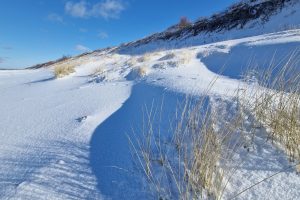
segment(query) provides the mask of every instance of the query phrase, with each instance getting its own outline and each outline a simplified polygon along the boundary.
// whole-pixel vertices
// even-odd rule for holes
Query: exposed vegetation
[[[278,144],[284,148],[289,157],[291,162],[296,162],[287,168],[295,167],[299,172],[300,144],[300,75],[298,70],[299,52],[295,51],[282,68],[272,65],[262,72],[256,73],[257,84],[249,84],[249,87],[238,91],[236,97],[230,101],[237,106],[235,111],[220,117],[218,109],[215,109],[207,98],[203,98],[195,102],[188,101],[176,111],[175,123],[171,123],[171,132],[168,137],[157,126],[157,115],[151,107],[150,112],[146,112],[141,137],[129,138],[137,164],[147,179],[151,189],[159,199],[221,199],[234,172],[239,164],[234,158],[235,153],[247,144],[243,134],[245,129],[250,134],[258,126],[266,128],[268,135],[268,141]],[[279,171],[261,180],[238,193],[233,197],[235,198],[249,189],[282,172]],[[248,121],[246,126],[244,120],[250,117],[256,119]],[[248,134],[252,138],[256,136]],[[250,69],[252,74],[254,69]]]
[[[141,66],[133,69],[134,73],[136,73],[138,77],[144,77],[147,73],[147,67],[143,66]]]
[[[253,20],[260,19],[262,24],[269,20],[270,17],[278,12],[287,4],[292,3],[297,1],[295,0],[269,0],[261,1],[255,0],[246,1],[238,2],[222,12],[215,14],[210,17],[197,20],[189,26],[185,28],[178,29],[177,31],[167,31],[155,34],[138,41],[124,45],[122,45],[123,47],[132,46],[136,46],[148,43],[152,41],[169,40],[188,36],[186,35],[195,36],[201,33],[218,32],[224,30],[230,30],[236,28],[242,28],[249,22]],[[170,27],[169,29],[172,29],[177,26]]]
[[[29,69],[36,69],[46,67],[48,67],[54,64],[60,64],[58,63],[63,62],[68,60],[72,57],[65,55],[62,56],[62,57],[56,60],[40,64],[38,64],[28,68]]]
[[[192,59],[192,53],[188,51],[186,51],[180,54],[180,61],[179,59],[180,64],[188,64]]]
[[[93,71],[92,75],[95,76],[102,74],[103,74],[104,70],[102,67],[96,67]]]
[[[300,57],[299,50],[295,50],[290,57],[284,66],[280,69],[273,65],[265,70],[255,73],[257,76],[257,81],[261,87],[254,89],[247,89],[240,97],[241,101],[245,106],[254,116],[260,125],[261,126],[266,128],[268,132],[268,139],[273,142],[279,142],[285,149],[291,161],[293,161],[300,158],[300,87],[299,60]],[[247,99],[247,101],[245,98],[245,93],[249,93]],[[249,99],[249,94],[251,98]]]
[[[180,22],[178,24],[178,28],[181,29],[182,29],[192,26],[192,24],[188,19],[187,17],[181,17]]]
[[[139,57],[139,59],[138,57],[136,61],[140,63],[145,62],[150,60],[152,55],[151,53],[145,53],[145,54]]]
[[[68,63],[64,63],[56,65],[54,69],[54,73],[56,78],[61,78],[70,74],[74,72],[75,72],[75,66]]]
[[[231,161],[234,152],[238,147],[242,145],[242,142],[237,134],[241,125],[241,117],[238,113],[230,119],[230,123],[224,121],[220,122],[217,116],[217,111],[208,106],[208,99],[205,98],[196,103],[187,101],[177,114],[178,118],[175,120],[175,124],[172,129],[172,137],[166,137],[161,134],[159,129],[154,128],[155,115],[161,115],[153,112],[147,113],[143,131],[142,138],[130,139],[133,148],[133,152],[137,159],[137,163],[140,167],[149,182],[150,186],[159,199],[205,199],[207,198],[220,199],[233,172],[233,168],[226,168],[226,163]],[[222,124],[222,128],[219,128],[220,124]]]

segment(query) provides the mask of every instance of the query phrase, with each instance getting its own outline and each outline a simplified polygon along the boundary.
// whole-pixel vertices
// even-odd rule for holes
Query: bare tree
[[[187,28],[185,27],[191,26],[191,22],[189,21],[187,17],[184,16],[180,18],[180,21],[178,25],[180,29]]]

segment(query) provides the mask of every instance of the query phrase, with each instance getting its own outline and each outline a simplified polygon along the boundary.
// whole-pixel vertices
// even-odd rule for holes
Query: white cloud
[[[6,59],[7,58],[1,57],[0,58],[0,64],[4,63]]]
[[[120,0],[104,0],[101,2],[94,4],[90,4],[88,3],[84,0],[81,1],[76,3],[70,1],[66,3],[65,8],[65,12],[70,15],[74,17],[84,18],[95,17],[102,17],[106,19],[114,18],[114,19],[119,17],[121,13],[125,8],[124,3]]]
[[[49,14],[47,18],[49,21],[63,23],[63,18],[59,15],[55,13],[50,13],[52,14]]]
[[[80,28],[79,31],[80,32],[84,33],[88,32],[88,30],[84,28]]]
[[[14,48],[10,46],[2,46],[2,49],[5,50],[12,50]]]
[[[125,9],[124,5],[119,1],[115,0],[105,0],[104,2],[96,4],[93,7],[92,12],[94,16],[100,16],[106,19],[113,18],[117,18],[119,17],[121,12]]]
[[[87,17],[88,13],[87,8],[87,3],[84,1],[80,1],[82,2],[75,3],[71,2],[67,2],[65,6],[65,9],[66,13],[67,13],[74,17]]]
[[[86,52],[90,51],[91,50],[87,47],[79,44],[78,45],[77,44],[75,48],[77,51]]]
[[[97,36],[102,39],[104,39],[108,38],[108,34],[106,32],[100,31]]]

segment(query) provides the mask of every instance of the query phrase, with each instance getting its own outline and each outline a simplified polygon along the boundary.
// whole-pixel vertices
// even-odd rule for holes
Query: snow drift
[[[200,19],[188,27],[178,30],[174,27],[162,33],[155,34],[147,38],[113,48],[102,49],[75,57],[66,58],[32,67],[34,69],[0,71],[0,137],[0,199],[152,199],[156,198],[149,189],[146,180],[141,176],[140,171],[133,161],[132,153],[128,139],[140,134],[144,121],[145,109],[155,108],[159,110],[160,120],[152,122],[154,127],[160,127],[166,135],[170,134],[170,125],[180,103],[188,96],[198,99],[204,96],[209,98],[211,103],[219,109],[219,118],[226,118],[234,104],[233,100],[237,92],[249,87],[249,82],[245,81],[244,72],[248,67],[265,68],[272,62],[277,63],[285,59],[293,52],[298,60],[300,43],[299,14],[300,2],[295,0],[257,1],[250,0],[235,4],[223,12],[206,19]],[[230,199],[243,190],[274,174],[275,176],[262,182],[259,186],[245,191],[237,199],[297,199],[300,195],[300,178],[294,166],[282,148],[267,141],[266,129],[257,128],[257,133],[250,145],[236,152],[235,159],[242,163],[236,170],[224,192],[223,199]],[[60,65],[74,66],[74,72],[59,78],[54,77],[54,69]],[[252,131],[246,130],[242,133],[247,138],[251,138]],[[250,82],[251,87],[257,86],[256,82]],[[245,117],[245,124],[249,123],[249,119]]]

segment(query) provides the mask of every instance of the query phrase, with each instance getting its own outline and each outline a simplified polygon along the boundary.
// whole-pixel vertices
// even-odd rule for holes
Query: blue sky
[[[117,45],[124,42],[135,40],[153,33],[161,31],[178,22],[181,16],[187,16],[191,21],[203,16],[209,16],[215,12],[222,10],[238,0],[1,0],[0,13],[0,68],[20,68],[47,61],[59,58],[64,55],[74,55],[82,53],[86,51]]]

